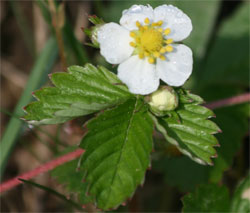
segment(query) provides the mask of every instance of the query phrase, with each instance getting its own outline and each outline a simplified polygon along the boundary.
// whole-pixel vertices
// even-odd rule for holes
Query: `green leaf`
[[[110,109],[101,114],[96,118],[87,123],[88,132],[82,141],[80,147],[86,150],[81,161],[82,167],[86,172],[86,180],[89,184],[89,194],[94,196],[98,207],[105,210],[116,207],[132,196],[137,186],[143,183],[146,169],[149,167],[150,161],[150,157],[149,155],[152,149],[152,141],[153,123],[148,114],[146,105],[139,99],[131,99],[126,102],[112,109]]]
[[[63,184],[68,192],[77,194],[78,199],[81,204],[84,204],[89,203],[92,201],[91,197],[86,195],[87,189],[87,184],[83,179],[83,173],[79,167],[78,164],[79,158],[75,160],[71,161],[57,167],[51,171],[51,176],[55,178],[61,184]],[[70,147],[66,152],[72,151],[76,149],[75,147]]]
[[[196,96],[187,93],[183,90],[178,90],[179,98],[179,105],[177,109],[169,115],[164,117],[153,118],[157,128],[165,137],[167,141],[176,146],[181,152],[189,157],[193,160],[201,164],[207,164],[212,165],[213,163],[210,157],[216,157],[216,151],[213,146],[218,146],[218,140],[212,135],[220,131],[219,127],[213,122],[207,119],[215,115],[211,110],[199,105],[202,100]]]
[[[231,204],[231,212],[238,212],[245,213],[250,212],[250,175],[248,175],[237,187],[235,192],[234,193]]]
[[[25,110],[27,113],[24,118],[32,124],[52,124],[61,123],[79,116],[86,115],[115,105],[125,101],[133,96],[128,91],[126,87],[122,85],[121,81],[117,77],[117,76],[103,67],[95,67],[89,63],[85,67],[75,66],[68,67],[68,73],[56,73],[52,74],[51,79],[55,87],[44,88],[35,92],[34,96],[40,101],[34,102],[26,106]]]
[[[204,67],[204,71],[202,72],[198,82],[200,87],[202,88],[212,83],[234,85],[249,86],[249,3],[243,3],[235,12],[233,16],[224,21],[224,22],[217,33],[216,39],[213,44],[209,53]]]
[[[183,204],[183,212],[228,212],[229,210],[229,206],[230,202],[228,189],[224,186],[220,187],[214,184],[208,184],[206,185],[202,185],[198,187],[195,191],[195,192],[185,195],[182,200]]]

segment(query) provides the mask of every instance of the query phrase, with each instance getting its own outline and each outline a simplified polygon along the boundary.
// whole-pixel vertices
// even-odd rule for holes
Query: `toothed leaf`
[[[152,141],[153,123],[147,111],[147,106],[139,99],[131,99],[126,102],[112,109],[110,109],[101,114],[96,118],[87,123],[88,131],[81,143],[80,147],[86,150],[81,161],[81,166],[86,172],[86,180],[89,184],[88,190],[89,194],[95,197],[98,208],[106,210],[117,206],[124,202],[133,195],[137,186],[143,183],[146,169],[149,167],[150,161],[150,157],[149,155],[152,149]]]
[[[229,212],[229,208],[230,202],[228,189],[224,186],[220,187],[214,184],[208,184],[206,185],[200,185],[195,191],[195,192],[185,195],[182,200],[183,204],[183,212]]]
[[[189,157],[193,160],[201,164],[212,164],[211,157],[216,157],[216,151],[213,146],[218,146],[218,140],[212,135],[220,131],[219,127],[213,122],[207,119],[215,115],[211,110],[210,110],[205,107],[198,105],[204,101],[197,96],[189,93],[183,90],[177,90],[179,95],[179,100],[180,102],[178,108],[174,111],[169,113],[169,115],[164,117],[153,117],[157,129],[165,136],[166,140],[177,147],[181,152]]]
[[[79,116],[83,116],[115,105],[125,101],[133,95],[128,92],[126,87],[122,85],[120,80],[113,73],[102,67],[95,67],[90,64],[85,65],[85,67],[75,66],[68,67],[68,73],[55,73],[51,75],[51,80],[55,87],[44,88],[35,92],[34,96],[39,100],[26,106],[25,110],[27,113],[24,118],[32,124],[52,124],[61,123]]]
[[[67,195],[77,195],[77,200],[80,204],[84,204],[92,202],[92,198],[86,194],[87,187],[87,183],[83,180],[84,173],[78,167],[78,163],[79,159],[76,159],[71,161],[57,167],[51,171],[51,176],[55,178],[60,184],[62,184],[67,191]],[[72,151],[76,149],[76,147],[71,147],[66,150],[66,153]]]

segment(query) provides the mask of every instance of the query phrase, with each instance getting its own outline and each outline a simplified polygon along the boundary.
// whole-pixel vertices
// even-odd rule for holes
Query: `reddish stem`
[[[20,178],[23,179],[28,180],[39,175],[40,174],[48,171],[53,169],[58,166],[75,159],[79,157],[80,157],[80,155],[84,153],[84,150],[80,149],[78,149],[75,151],[67,154],[40,166],[37,168],[29,172],[23,174],[1,184],[0,185],[0,193],[2,193],[18,185],[24,183],[18,179]],[[231,105],[238,104],[246,102],[250,102],[250,93],[246,93],[241,95],[209,103],[205,105],[207,107],[211,109],[213,109]]]
[[[247,93],[243,94],[229,98],[224,99],[213,102],[206,104],[205,105],[207,108],[214,109],[227,106],[238,104],[246,102],[250,102],[250,93]]]
[[[24,183],[18,179],[20,178],[23,179],[28,180],[34,177],[38,176],[38,175],[53,169],[58,166],[75,159],[79,157],[80,157],[80,155],[84,153],[84,150],[80,149],[78,149],[74,151],[70,153],[69,153],[57,158],[58,159],[53,160],[38,167],[33,170],[23,174],[5,182],[0,185],[0,193],[2,193],[18,185]]]

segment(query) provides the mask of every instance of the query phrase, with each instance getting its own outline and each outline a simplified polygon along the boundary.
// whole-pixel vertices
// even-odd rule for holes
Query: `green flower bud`
[[[94,15],[93,16],[89,16],[89,18],[88,18],[91,23],[95,25],[89,28],[87,28],[83,29],[82,27],[83,32],[89,37],[92,43],[87,43],[85,44],[93,47],[98,48],[99,48],[99,44],[97,40],[97,32],[101,26],[105,24],[105,22],[101,19]]]
[[[170,111],[174,110],[178,105],[178,96],[174,89],[172,87],[168,86],[163,86],[149,96],[149,101],[148,101],[151,111],[158,116],[163,116],[167,114]]]

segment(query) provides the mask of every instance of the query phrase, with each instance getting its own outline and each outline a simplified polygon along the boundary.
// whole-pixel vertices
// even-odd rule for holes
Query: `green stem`
[[[68,20],[66,15],[65,20],[65,24],[63,28],[62,27],[63,38],[65,43],[65,47],[70,47],[73,51],[77,59],[79,65],[83,65],[88,62],[89,62],[90,59],[89,58],[87,52],[84,47],[76,38],[70,22]],[[55,31],[52,26],[52,19],[49,11],[44,1],[38,0],[36,2],[40,9],[42,13],[44,18],[49,25],[51,30],[55,33]]]
[[[47,43],[37,60],[31,72],[30,77],[19,101],[14,111],[14,115],[23,116],[23,107],[30,102],[32,98],[31,93],[40,86],[41,80],[44,75],[50,71],[57,57],[58,53],[56,40],[52,37]],[[0,158],[0,175],[2,176],[9,156],[14,145],[18,134],[22,126],[22,120],[12,117],[8,124],[1,141],[0,146],[1,153]]]

